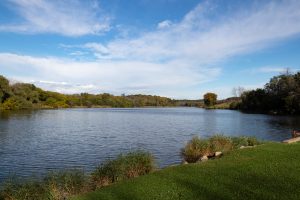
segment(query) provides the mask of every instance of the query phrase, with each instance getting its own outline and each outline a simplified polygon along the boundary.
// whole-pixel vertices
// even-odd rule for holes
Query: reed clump
[[[88,175],[85,174],[83,170],[77,169],[50,172],[42,179],[34,179],[25,181],[21,181],[16,178],[10,178],[4,183],[0,191],[0,200],[64,200],[76,195],[92,191],[98,188],[115,183],[115,182],[132,178],[152,172],[155,168],[153,156],[149,153],[140,151],[132,152],[126,154],[121,154],[116,159],[107,161],[95,169],[95,171]]]
[[[248,137],[244,136],[236,137],[230,137],[222,135],[214,135],[213,137],[207,138],[202,139],[197,136],[194,137],[189,141],[187,143],[181,150],[181,155],[184,160],[185,161],[189,163],[194,163],[200,161],[202,157],[213,157],[215,153],[216,152],[220,152],[225,153],[242,147],[243,146],[252,146],[259,145],[261,142],[257,139],[254,137]]]

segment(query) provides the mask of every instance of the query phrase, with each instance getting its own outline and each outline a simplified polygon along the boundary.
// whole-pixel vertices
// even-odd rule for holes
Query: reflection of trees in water
[[[25,118],[25,119],[29,119],[34,116],[34,114],[44,111],[42,110],[32,110],[28,109],[30,110],[25,110],[9,111],[0,111],[0,120],[8,120],[12,118],[20,119]]]
[[[287,128],[292,130],[293,129],[300,129],[300,117],[278,117],[274,118],[271,118],[266,121],[274,127],[275,126],[279,128]]]
[[[8,111],[0,111],[0,120],[8,120],[10,115],[10,112]]]
[[[2,139],[3,142],[4,140],[3,141],[2,137],[6,137],[8,133],[9,123],[6,122],[9,120],[10,116],[10,112],[8,111],[0,111],[0,134],[1,138],[0,139]],[[1,146],[3,145],[1,142]],[[1,156],[1,152],[0,150],[0,154]]]

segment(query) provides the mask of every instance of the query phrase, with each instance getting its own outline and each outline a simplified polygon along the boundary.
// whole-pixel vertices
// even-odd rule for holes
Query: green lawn
[[[118,183],[79,197],[75,197],[74,200],[92,200],[96,199],[123,200],[133,200],[138,199],[145,200],[150,199],[173,200],[186,199],[190,200],[195,199],[279,199],[300,199],[300,143],[296,144],[287,144],[271,143],[248,149],[240,149],[230,153],[221,158],[216,160],[212,160],[199,164],[193,164],[170,167],[142,177]]]

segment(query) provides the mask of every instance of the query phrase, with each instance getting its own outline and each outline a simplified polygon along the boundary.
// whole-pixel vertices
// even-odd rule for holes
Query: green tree
[[[217,95],[214,93],[206,93],[204,96],[204,104],[207,106],[212,106],[216,104],[217,100]]]
[[[243,110],[259,112],[271,113],[288,114],[300,114],[300,72],[294,74],[287,72],[287,73],[276,76],[270,79],[263,89],[258,89],[246,92],[242,95],[242,99],[241,108]]]
[[[31,103],[35,104],[39,102],[39,93],[37,89],[33,84],[17,83],[11,86],[13,94],[16,96],[24,98],[27,101]]]
[[[68,95],[66,94],[62,94],[57,92],[45,91],[39,88],[32,84],[22,83],[17,83],[13,85],[9,86],[9,81],[4,77],[0,75],[0,101],[1,109],[8,110],[24,109],[39,108],[62,108],[79,106],[90,107],[96,106],[115,107],[131,107],[154,106],[175,106],[176,101],[165,97],[146,95],[129,95],[127,96],[124,94],[120,96],[116,96],[106,93],[96,95],[92,94],[85,93]]]
[[[4,77],[0,75],[0,103],[2,103],[8,98],[11,96],[11,89],[9,85],[9,81]]]

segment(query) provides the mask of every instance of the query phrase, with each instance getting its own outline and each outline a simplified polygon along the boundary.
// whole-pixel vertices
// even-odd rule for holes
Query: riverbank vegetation
[[[239,97],[229,97],[229,98],[221,100],[217,100],[215,104],[210,106],[203,106],[204,108],[209,109],[225,109],[236,110],[240,107],[237,106],[239,106],[241,102],[241,98]]]
[[[125,154],[121,154],[116,159],[107,161],[99,166],[88,176],[81,170],[76,169],[74,170],[67,170],[54,172],[50,172],[46,177],[41,180],[39,179],[35,179],[24,181],[12,178],[5,182],[0,191],[0,200],[61,200],[68,199],[72,196],[89,192],[120,181],[129,179],[150,173],[155,169],[154,159],[150,153],[140,151]]]
[[[127,95],[116,96],[106,93],[96,95],[92,94],[85,93],[69,95],[49,91],[45,91],[39,88],[32,84],[20,83],[10,84],[8,80],[4,77],[0,75],[0,109],[5,110],[17,110],[21,109],[44,108],[61,108],[84,107],[135,107],[158,106],[176,106],[176,101],[169,98],[157,96],[145,95]]]
[[[239,109],[250,112],[266,113],[273,114],[300,114],[300,72],[294,74],[287,71],[287,72],[278,76],[271,78],[269,82],[262,89],[258,89],[249,91],[243,93],[241,98],[242,100],[240,104],[236,105],[238,110]]]
[[[202,199],[254,199],[272,199],[276,200],[283,199],[296,200],[300,199],[299,185],[300,179],[299,160],[300,143],[292,144],[272,143],[268,143],[263,145],[259,145],[254,148],[237,149],[227,154],[221,158],[199,163],[169,167],[151,174],[115,184],[90,193],[72,198],[74,200],[135,200],[139,199],[148,200],[179,200]]]
[[[46,108],[102,107],[118,107],[122,108],[131,107],[162,107],[166,106],[171,107],[175,106],[200,107],[211,109],[230,109],[241,110],[247,112],[274,114],[300,114],[300,72],[293,74],[289,72],[274,77],[261,89],[246,91],[240,91],[240,97],[233,97],[222,100],[217,100],[217,94],[211,93],[204,94],[204,100],[176,100],[165,97],[146,95],[127,95],[115,96],[107,93],[99,94],[91,94],[85,93],[68,95],[49,91],[45,91],[32,84],[20,83],[10,84],[6,77],[0,76],[0,110],[16,110],[23,109]]]
[[[190,140],[181,151],[181,154],[184,160],[189,163],[193,163],[201,161],[201,158],[206,157],[213,157],[216,151],[217,152],[226,153],[235,149],[237,149],[243,146],[244,147],[253,146],[263,143],[259,141],[254,137],[248,137],[244,136],[238,137],[230,137],[222,135],[216,135],[206,139],[202,139],[198,137],[195,137]]]
[[[17,179],[11,179],[5,182],[0,191],[0,200],[53,200],[72,199],[76,200],[103,199],[175,199],[269,199],[296,199],[300,197],[298,192],[300,172],[298,168],[300,154],[294,153],[300,151],[300,143],[293,144],[267,143],[260,145],[256,138],[248,137],[227,137],[220,134],[207,139],[192,138],[182,150],[183,159],[198,163],[193,164],[173,166],[160,170],[156,170],[153,156],[148,152],[138,151],[120,155],[115,159],[109,160],[98,166],[93,172],[88,175],[81,170],[67,170],[49,173],[45,178],[28,181],[24,181]],[[222,158],[209,160],[205,162],[197,162],[200,156],[206,155],[220,150],[225,153]],[[242,146],[256,146],[253,148],[247,148],[241,149]],[[188,150],[194,155],[189,154],[186,158]]]
[[[90,94],[86,93],[76,94],[62,94],[57,92],[47,91],[41,89],[32,84],[24,83],[11,83],[4,77],[0,75],[0,110],[9,110],[32,109],[40,109],[63,108],[93,107],[109,107],[120,108],[143,107],[172,107],[176,106],[189,107],[203,107],[203,100],[189,100],[185,99],[181,100],[170,99],[170,98],[152,95],[141,95],[143,94],[127,95],[123,94],[118,96],[106,93],[98,94]]]

